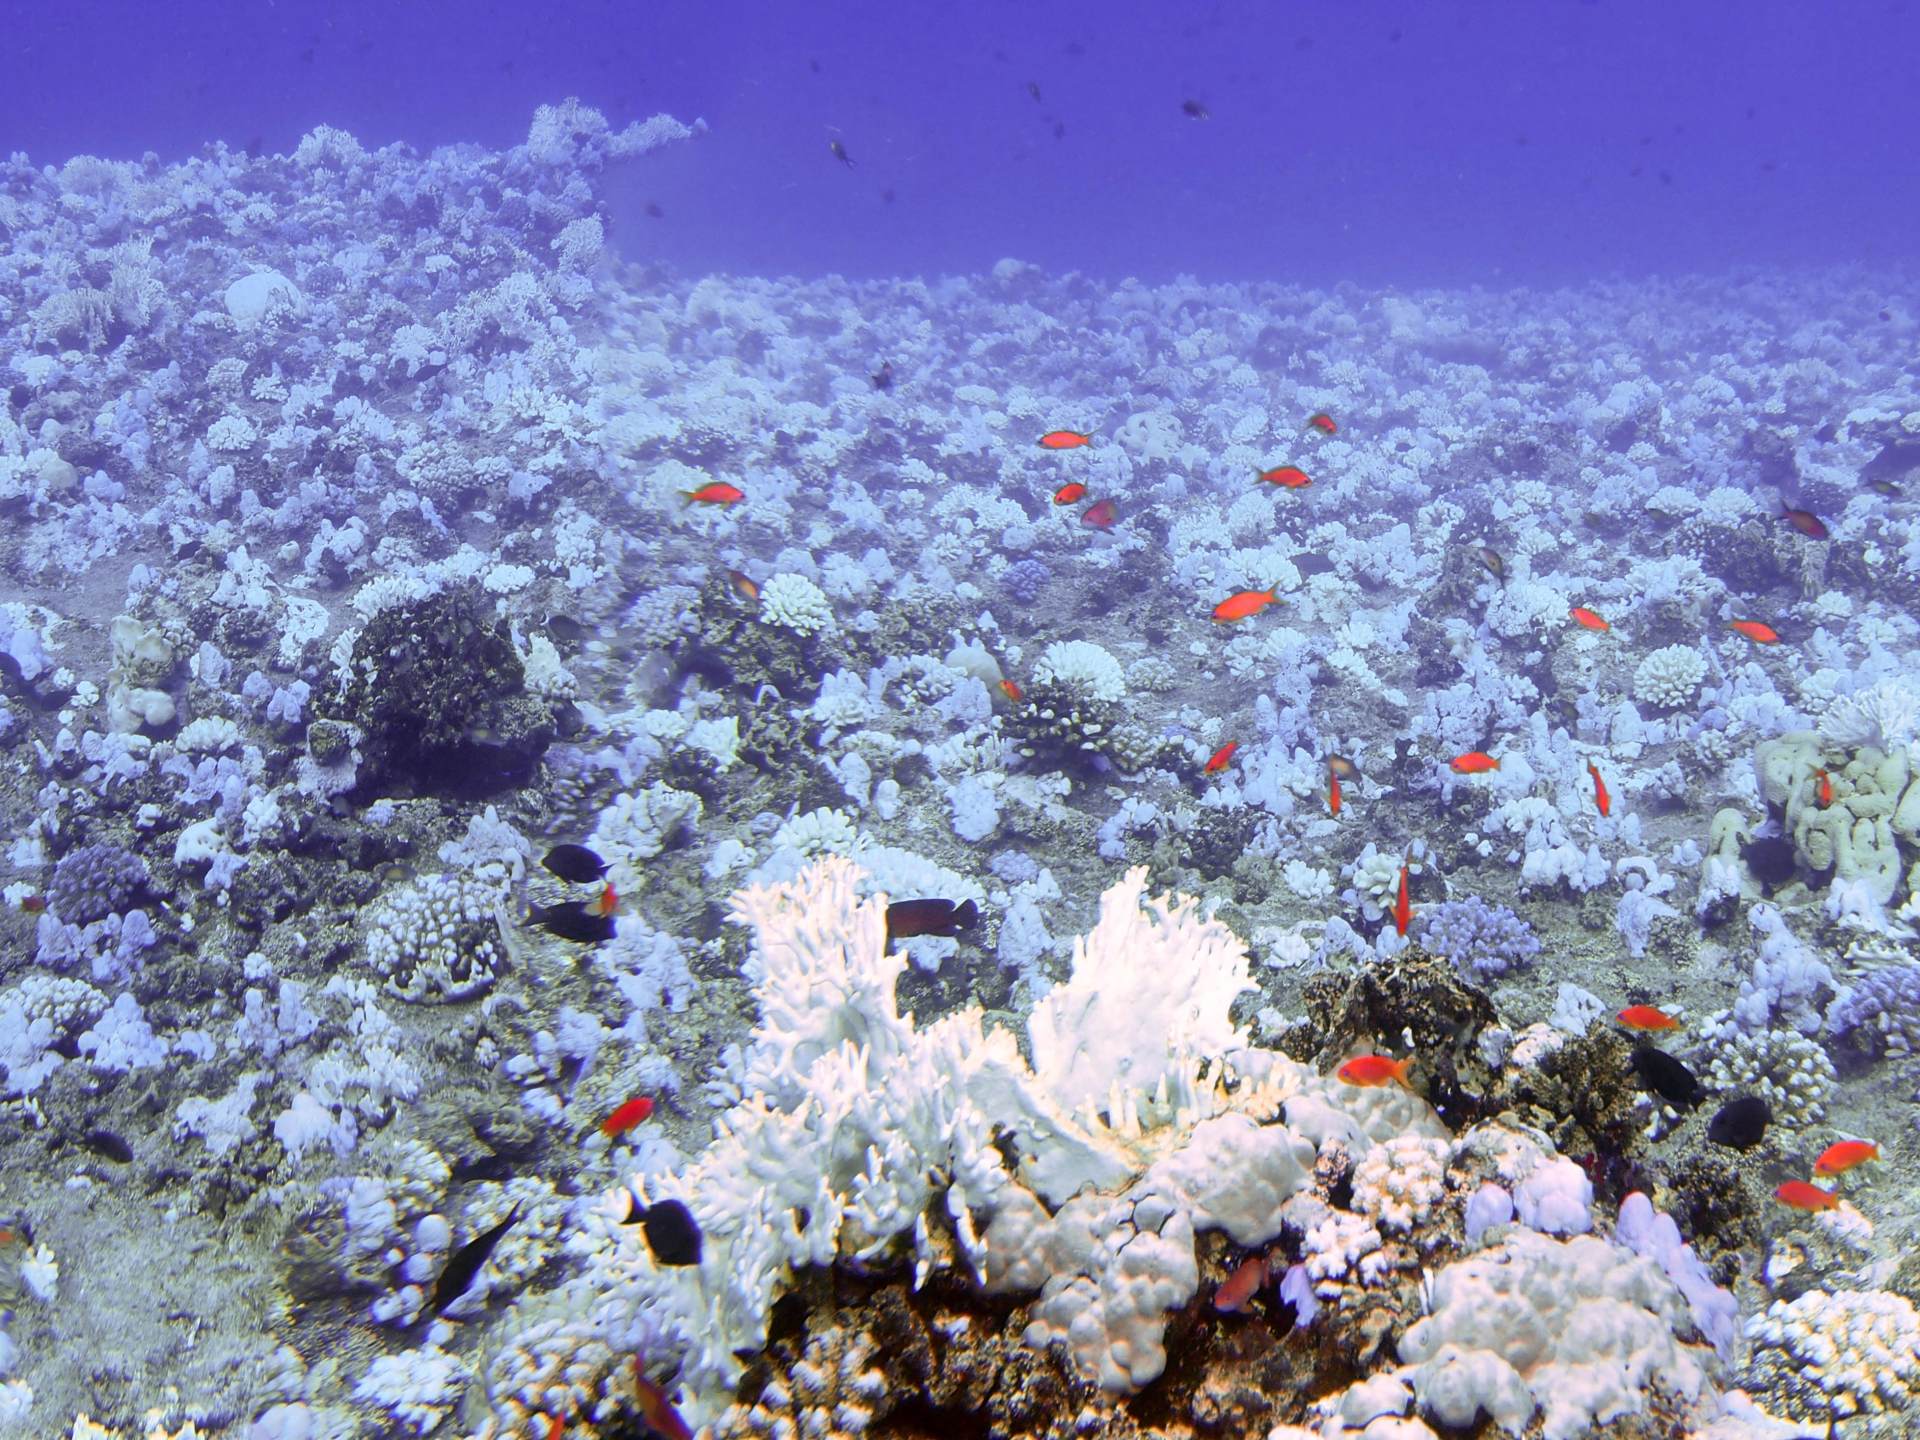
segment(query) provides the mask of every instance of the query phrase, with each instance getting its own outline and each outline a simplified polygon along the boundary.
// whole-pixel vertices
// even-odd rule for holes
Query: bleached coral
[[[830,630],[835,626],[831,603],[825,593],[805,576],[783,572],[769,578],[761,588],[759,600],[761,619],[807,637]]]
[[[1747,1322],[1746,1333],[1752,1346],[1751,1383],[1773,1405],[1793,1418],[1825,1423],[1858,1415],[1907,1409],[1920,1391],[1920,1316],[1906,1297],[1886,1291],[1811,1290],[1790,1301],[1778,1300]]]
[[[413,1002],[460,1000],[480,993],[490,986],[507,958],[502,931],[503,891],[478,876],[448,873],[423,876],[385,898],[372,915],[364,944],[367,961],[384,977],[388,991]]]
[[[1352,1180],[1353,1209],[1385,1230],[1406,1232],[1425,1222],[1446,1193],[1446,1167],[1450,1148],[1444,1140],[1402,1135],[1372,1147],[1355,1167]]]
[[[1125,674],[1118,660],[1104,648],[1089,641],[1065,641],[1049,644],[1034,665],[1033,678],[1039,682],[1058,682],[1078,690],[1085,699],[1102,702],[1120,701],[1128,693]]]
[[[1920,689],[1903,680],[1882,680],[1860,691],[1836,699],[1819,721],[1819,731],[1831,743],[1853,749],[1872,747],[1890,755],[1899,746],[1912,746],[1920,736]]]
[[[1641,660],[1634,673],[1632,685],[1635,697],[1645,703],[1676,710],[1692,700],[1706,674],[1706,661],[1695,647],[1675,644],[1653,651]]]

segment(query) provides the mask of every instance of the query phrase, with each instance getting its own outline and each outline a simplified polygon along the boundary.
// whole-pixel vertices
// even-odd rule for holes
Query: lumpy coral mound
[[[478,592],[464,587],[382,608],[370,619],[352,647],[351,673],[337,716],[364,730],[367,767],[362,776],[428,793],[481,794],[526,783],[554,735],[551,706],[526,693],[524,668],[504,624],[485,615]]]

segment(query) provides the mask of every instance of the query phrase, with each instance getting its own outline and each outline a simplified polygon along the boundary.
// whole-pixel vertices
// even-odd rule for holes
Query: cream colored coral
[[[1355,1167],[1352,1208],[1385,1230],[1407,1232],[1425,1220],[1446,1194],[1445,1169],[1450,1145],[1442,1139],[1402,1136],[1374,1146]]]
[[[1684,645],[1672,645],[1654,651],[1642,659],[1635,671],[1633,682],[1634,696],[1642,702],[1666,708],[1679,708],[1692,700],[1706,672],[1706,662],[1697,649]]]
[[[820,588],[804,576],[782,572],[769,578],[760,591],[760,616],[766,622],[808,637],[833,629],[834,619],[830,600]]]
[[[1797,1419],[1822,1421],[1908,1408],[1920,1386],[1920,1316],[1905,1297],[1886,1291],[1810,1291],[1791,1301],[1777,1301],[1747,1322],[1754,1388],[1769,1404]]]

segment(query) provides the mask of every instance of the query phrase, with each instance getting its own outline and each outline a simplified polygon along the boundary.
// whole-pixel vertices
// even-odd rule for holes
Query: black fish
[[[1476,557],[1479,563],[1500,583],[1504,585],[1507,577],[1507,566],[1503,556],[1489,547],[1482,546],[1476,548]]]
[[[1759,1143],[1771,1119],[1771,1110],[1767,1100],[1757,1096],[1744,1096],[1724,1104],[1709,1121],[1706,1138],[1716,1144],[1744,1151]]]
[[[474,1238],[453,1253],[435,1284],[429,1314],[438,1315],[467,1291],[500,1240],[517,1219],[520,1206],[516,1204],[505,1219]]]
[[[581,943],[598,943],[613,939],[616,932],[614,916],[610,913],[596,914],[583,902],[576,901],[529,907],[528,921],[564,939]]]
[[[678,1200],[668,1199],[643,1208],[634,1203],[625,1224],[640,1223],[649,1248],[658,1263],[669,1266],[687,1266],[699,1264],[702,1251],[702,1235],[699,1225],[686,1205]]]
[[[547,618],[546,627],[554,636],[569,643],[577,643],[587,635],[587,628],[579,621],[565,614],[555,613]]]
[[[112,1131],[102,1128],[97,1128],[87,1132],[82,1138],[82,1143],[90,1150],[118,1164],[128,1164],[134,1159],[134,1153],[128,1142]]]
[[[1689,1108],[1698,1102],[1702,1092],[1699,1081],[1683,1063],[1655,1046],[1641,1045],[1633,1051],[1630,1064],[1643,1089],[1656,1093],[1680,1108]]]
[[[1183,102],[1181,108],[1183,113],[1194,120],[1205,120],[1210,118],[1210,113],[1206,106],[1197,100],[1189,99]]]
[[[1756,837],[1742,846],[1740,852],[1743,860],[1754,877],[1770,889],[1780,885],[1792,878],[1795,872],[1795,855],[1792,843],[1781,837]]]
[[[836,138],[829,141],[829,148],[832,155],[849,168],[854,168],[855,163],[841,141]]]
[[[874,389],[880,391],[890,391],[894,381],[894,374],[892,365],[890,361],[885,361],[880,368],[869,377]]]
[[[919,936],[953,937],[963,930],[971,929],[978,922],[978,907],[972,900],[956,903],[947,899],[928,898],[896,902],[889,905],[886,914],[886,928],[889,941]]]
[[[1027,85],[1028,92],[1032,98],[1036,103],[1040,102],[1042,98],[1040,88],[1037,81],[1029,81]]]
[[[561,844],[551,848],[542,860],[543,867],[564,881],[579,884],[591,883],[604,877],[609,867],[605,861],[589,848],[575,844]]]

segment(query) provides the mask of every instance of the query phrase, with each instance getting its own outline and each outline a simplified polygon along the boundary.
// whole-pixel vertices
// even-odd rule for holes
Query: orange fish
[[[1012,680],[1003,678],[999,683],[999,687],[1005,696],[1011,701],[1017,703],[1024,699],[1024,693],[1020,686]]]
[[[681,492],[689,504],[703,504],[728,505],[739,502],[745,498],[743,490],[727,482],[713,481],[693,491]]]
[[[1403,862],[1398,879],[1397,896],[1393,914],[1397,933],[1402,936],[1406,934],[1412,913],[1409,891],[1409,869],[1407,864]]]
[[[1594,783],[1596,805],[1603,818],[1610,815],[1610,795],[1596,766],[1589,762],[1587,767]]]
[[[1052,496],[1053,503],[1058,506],[1074,504],[1081,500],[1087,493],[1087,487],[1079,482],[1070,482],[1059,487]]]
[[[1211,774],[1218,773],[1227,767],[1238,747],[1238,741],[1229,741],[1215,752],[1204,765],[1202,773]]]
[[[1270,483],[1288,488],[1304,488],[1312,483],[1310,477],[1297,466],[1286,465],[1269,469],[1258,474],[1257,479],[1262,482]]]
[[[1337,433],[1338,426],[1331,416],[1325,412],[1317,412],[1309,417],[1307,425],[1325,434],[1330,435]]]
[[[1808,1212],[1820,1212],[1837,1208],[1839,1201],[1834,1193],[1804,1180],[1791,1180],[1778,1187],[1774,1193],[1776,1198],[1791,1208]]]
[[[610,1138],[617,1138],[648,1119],[654,1111],[655,1103],[650,1097],[638,1096],[625,1101],[608,1114],[600,1126],[603,1133]]]
[[[1829,535],[1828,527],[1812,512],[1804,509],[1782,506],[1780,518],[1785,520],[1801,533],[1811,538],[1825,540]]]
[[[1780,637],[1773,628],[1762,622],[1754,620],[1735,620],[1730,623],[1730,628],[1756,644],[1769,645],[1779,643]]]
[[[1214,607],[1210,617],[1217,623],[1233,623],[1257,614],[1269,605],[1277,602],[1277,590],[1257,591],[1250,590],[1236,593]]]
[[[1360,773],[1357,766],[1349,758],[1337,753],[1330,753],[1327,758],[1328,766],[1335,777],[1349,780],[1357,778]]]
[[[636,1394],[636,1403],[641,1419],[665,1440],[693,1440],[693,1431],[666,1397],[664,1390],[644,1375],[637,1357],[634,1362]]]
[[[1331,815],[1337,818],[1340,813],[1342,802],[1342,793],[1337,772],[1330,772],[1329,781],[1328,803]]]
[[[1117,518],[1117,505],[1112,499],[1103,499],[1091,506],[1081,517],[1081,524],[1104,531],[1111,530]]]
[[[761,588],[750,577],[738,570],[727,570],[726,575],[730,587],[743,599],[749,602],[758,602]]]
[[[1571,618],[1578,624],[1587,629],[1598,632],[1606,632],[1610,630],[1610,624],[1594,611],[1583,606],[1574,606],[1570,612]]]
[[[1463,774],[1480,774],[1500,769],[1500,760],[1484,752],[1472,751],[1455,757],[1450,762],[1450,766],[1455,772]]]
[[[565,1423],[563,1418],[556,1414],[549,1414],[542,1417],[546,1423],[546,1429],[542,1440],[559,1440],[564,1433]]]
[[[1838,1176],[1869,1160],[1881,1159],[1877,1142],[1851,1140],[1838,1142],[1827,1148],[1816,1161],[1813,1168],[1815,1175]]]
[[[1042,447],[1051,450],[1063,450],[1083,447],[1090,444],[1091,436],[1087,434],[1065,430],[1056,430],[1043,435],[1037,443]]]
[[[599,917],[610,915],[616,912],[618,907],[618,898],[614,886],[608,882],[599,894],[582,906],[585,913]]]
[[[1830,808],[1833,800],[1833,787],[1830,775],[1825,769],[1816,769],[1815,774],[1817,778],[1816,795],[1818,806],[1822,809]]]
[[[1680,1022],[1656,1008],[1648,1005],[1633,1005],[1619,1012],[1617,1018],[1627,1028],[1643,1032],[1672,1031],[1680,1028]]]
[[[1266,1257],[1261,1253],[1242,1262],[1216,1289],[1213,1302],[1217,1312],[1230,1313],[1240,1310],[1267,1281],[1270,1273]]]
[[[1376,1054],[1370,1054],[1350,1058],[1335,1071],[1337,1079],[1356,1086],[1371,1087],[1395,1081],[1410,1091],[1413,1087],[1407,1075],[1414,1060],[1412,1054],[1398,1061]]]

